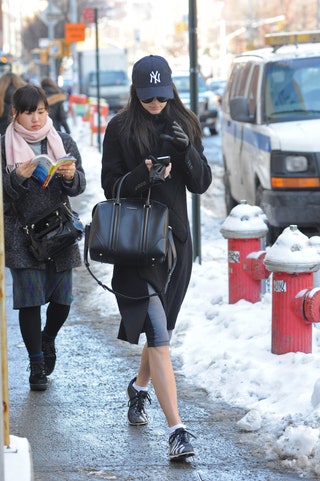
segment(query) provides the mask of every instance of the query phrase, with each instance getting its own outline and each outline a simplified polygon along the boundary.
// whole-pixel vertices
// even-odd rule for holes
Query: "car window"
[[[249,63],[237,63],[234,68],[231,76],[232,82],[230,92],[230,99],[236,96],[243,96],[245,91],[245,87],[248,74],[249,70],[250,72],[251,64]]]
[[[249,87],[248,94],[248,104],[249,112],[251,116],[255,117],[256,113],[257,97],[258,93],[258,86],[259,70],[259,66],[254,66],[254,67]]]
[[[190,79],[189,75],[178,75],[172,77],[174,83],[179,93],[189,93],[190,91]],[[198,89],[201,93],[201,91],[206,91],[207,87],[203,78],[200,74],[198,77]]]

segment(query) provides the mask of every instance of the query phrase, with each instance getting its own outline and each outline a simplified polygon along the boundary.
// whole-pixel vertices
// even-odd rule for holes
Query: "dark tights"
[[[31,307],[21,308],[19,311],[19,321],[21,333],[24,342],[27,350],[30,356],[35,356],[41,354],[42,350],[41,319],[41,306]],[[57,334],[67,318],[70,310],[70,306],[56,303],[54,302],[50,302],[47,308],[46,315],[46,322],[43,330],[47,336],[54,338]]]

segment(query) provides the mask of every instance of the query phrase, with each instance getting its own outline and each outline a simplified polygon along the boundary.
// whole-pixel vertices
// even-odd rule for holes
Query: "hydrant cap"
[[[310,237],[310,243],[313,247],[317,248],[317,249],[320,253],[320,236],[314,236]]]
[[[265,266],[269,271],[274,272],[299,273],[314,272],[318,270],[320,262],[320,250],[318,249],[311,243],[309,238],[298,230],[297,226],[291,225],[285,229],[272,246],[267,252],[264,261]]]
[[[226,218],[220,230],[221,234],[226,238],[234,239],[239,238],[248,239],[265,237],[268,230],[265,220],[266,219],[265,215],[260,207],[247,204],[246,201],[241,201],[241,203],[233,208],[230,212],[229,216]]]

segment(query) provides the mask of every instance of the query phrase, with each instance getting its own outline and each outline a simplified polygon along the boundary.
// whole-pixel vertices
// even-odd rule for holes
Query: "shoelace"
[[[28,370],[32,372],[33,376],[34,375],[40,374],[45,375],[45,371],[44,364],[40,362],[38,362],[32,361],[34,362],[30,362],[28,369]]]
[[[151,404],[151,398],[149,393],[144,391],[138,391],[136,395],[128,401],[128,406],[131,407],[135,406],[136,411],[140,413],[144,410],[145,400],[148,400],[149,404]]]
[[[179,428],[181,429],[178,429],[171,434],[169,441],[171,443],[173,443],[176,438],[179,438],[179,441],[182,442],[189,442],[188,436],[192,437],[192,438],[196,439],[196,436],[191,433],[185,429],[183,428]]]
[[[54,340],[51,340],[43,339],[42,343],[46,353],[46,356],[50,356],[54,357],[56,354],[56,352]]]

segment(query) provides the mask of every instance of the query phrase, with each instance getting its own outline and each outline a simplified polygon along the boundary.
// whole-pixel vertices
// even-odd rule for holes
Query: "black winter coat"
[[[62,92],[58,92],[52,88],[48,87],[44,89],[46,93],[49,106],[49,115],[53,122],[54,128],[58,131],[64,131],[70,134],[70,130],[69,126],[67,122],[67,114],[64,105],[64,101],[66,100],[66,96]]]
[[[198,146],[190,144],[186,151],[182,153],[177,151],[170,142],[163,140],[159,139],[158,143],[151,154],[156,157],[170,155],[172,164],[171,176],[163,183],[152,186],[150,197],[167,205],[169,209],[169,219],[173,232],[177,253],[177,264],[166,293],[161,298],[167,317],[167,326],[169,330],[173,330],[190,280],[193,259],[192,254],[192,243],[187,208],[186,190],[196,194],[201,194],[206,191],[212,180],[211,170],[203,153],[203,147],[200,141]],[[139,153],[133,139],[128,149],[119,132],[125,113],[120,113],[111,119],[107,127],[103,143],[102,174],[102,185],[106,198],[112,198],[115,182],[126,173],[131,172],[124,182],[122,191],[123,197],[145,197],[149,185],[149,171]],[[163,288],[167,274],[167,266],[163,264],[146,268],[132,268],[124,266],[114,266],[112,285],[114,290],[135,297],[148,295],[147,281],[158,291]],[[131,301],[118,296],[117,300],[121,316],[121,321],[118,338],[133,343],[138,343],[140,334],[143,330],[148,308],[148,300]],[[165,124],[160,115],[152,116],[159,133],[171,133],[171,126]]]
[[[46,188],[42,189],[40,183],[32,177],[21,182],[14,170],[10,174],[6,168],[5,143],[5,136],[2,137],[2,171],[4,210],[5,242],[5,259],[6,267],[13,268],[28,268],[45,269],[45,264],[38,261],[30,254],[22,227],[49,209],[53,209],[62,201],[66,201],[70,206],[68,198],[77,196],[85,190],[86,184],[85,176],[81,161],[81,157],[76,144],[70,135],[63,133],[58,133],[61,137],[66,151],[77,159],[75,176],[72,183],[66,183],[60,175],[55,175]],[[56,257],[55,262],[57,272],[81,266],[81,258],[79,248],[77,243],[64,251]],[[45,138],[41,143],[41,153],[47,153],[47,142]]]

